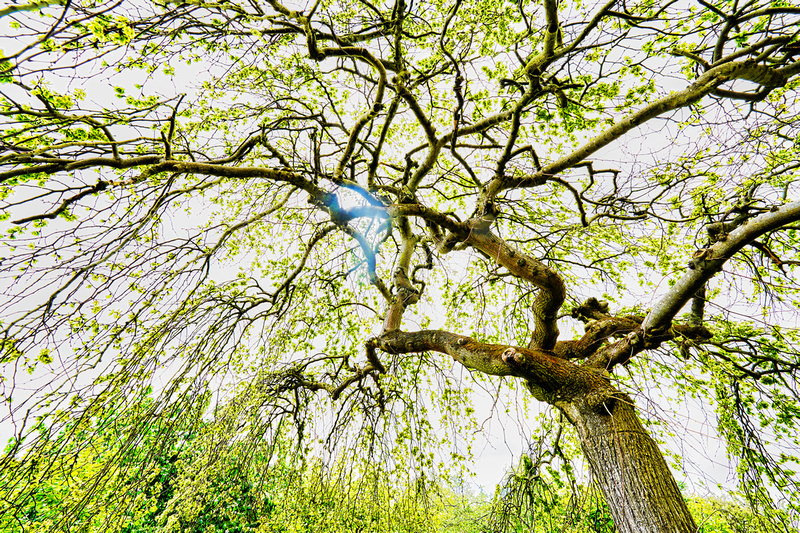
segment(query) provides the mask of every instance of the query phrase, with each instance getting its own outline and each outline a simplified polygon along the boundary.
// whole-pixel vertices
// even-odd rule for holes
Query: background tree
[[[207,451],[193,468],[255,457],[280,442],[292,442],[302,458],[347,465],[355,479],[408,480],[440,475],[439,424],[462,436],[471,426],[470,386],[520,382],[534,398],[559,410],[572,428],[619,531],[693,531],[697,529],[660,450],[640,421],[633,399],[646,404],[653,380],[711,404],[748,503],[777,531],[792,527],[776,506],[796,508],[797,320],[798,141],[797,100],[800,8],[781,2],[492,2],[315,2],[296,6],[272,1],[108,3],[87,0],[13,5],[0,12],[14,39],[3,43],[0,176],[4,217],[3,393],[15,434],[2,468],[31,473],[38,449],[75,419],[91,421],[151,385],[158,395],[140,423],[206,410]],[[6,509],[22,510],[33,488],[3,496]],[[75,430],[65,437],[76,450],[87,440]],[[585,323],[585,334],[564,333],[577,321]],[[105,468],[94,477],[97,488],[109,479]],[[456,436],[453,459],[466,453]]]

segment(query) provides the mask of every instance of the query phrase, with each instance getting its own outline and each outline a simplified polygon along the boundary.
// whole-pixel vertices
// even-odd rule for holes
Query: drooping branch
[[[71,205],[77,202],[83,198],[102,191],[108,187],[108,183],[100,179],[95,185],[85,188],[80,192],[68,198],[64,199],[60,205],[54,210],[47,213],[33,215],[20,219],[12,221],[13,224],[20,225],[39,220],[54,219],[67,212]]]
[[[785,273],[783,266],[786,265],[800,265],[800,261],[783,259],[770,249],[768,245],[759,241],[755,240],[748,244],[758,250],[774,264],[780,270]]]

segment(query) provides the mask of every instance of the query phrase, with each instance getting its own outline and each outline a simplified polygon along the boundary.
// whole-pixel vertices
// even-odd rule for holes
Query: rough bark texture
[[[560,408],[576,428],[594,479],[604,494],[618,530],[623,533],[696,533],[697,528],[670,470],[656,444],[641,424],[630,398],[613,387],[605,371],[625,362],[640,352],[675,338],[708,339],[713,335],[697,319],[696,309],[689,324],[673,324],[675,316],[737,251],[765,233],[800,219],[800,202],[775,208],[748,221],[715,244],[695,254],[687,272],[667,294],[653,306],[648,316],[613,316],[608,313],[608,304],[592,298],[572,311],[573,316],[590,324],[582,339],[558,342],[557,313],[564,300],[564,284],[560,276],[546,265],[514,248],[482,226],[479,219],[448,227],[454,242],[460,241],[483,252],[518,278],[527,280],[541,290],[535,302],[535,332],[529,347],[482,343],[470,337],[439,330],[404,332],[392,327],[370,342],[373,358],[375,347],[387,353],[410,353],[430,350],[448,354],[469,369],[493,375],[515,376],[523,379],[535,398]],[[570,360],[584,360],[581,366]],[[614,336],[619,340],[607,343]]]
[[[429,350],[448,354],[467,368],[489,374],[522,377],[535,397],[561,409],[576,428],[583,451],[590,465],[593,478],[605,496],[618,529],[623,533],[689,533],[697,529],[670,470],[655,442],[648,434],[637,417],[633,403],[628,396],[614,389],[608,378],[589,365],[581,366],[546,352],[511,346],[481,343],[473,338],[438,330],[425,330],[416,332],[391,331],[372,341],[375,346],[388,353],[409,353]]]
[[[697,527],[663,456],[656,443],[647,433],[637,416],[632,402],[628,396],[617,393],[613,402],[608,402],[599,409],[591,407],[580,401],[565,407],[564,411],[577,429],[582,449],[590,465],[593,478],[604,494],[618,530],[622,533],[693,533],[697,531]]]

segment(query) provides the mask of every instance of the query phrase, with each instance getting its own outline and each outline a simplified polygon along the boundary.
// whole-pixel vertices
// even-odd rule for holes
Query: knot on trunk
[[[609,311],[609,305],[607,301],[598,299],[593,297],[591,297],[578,307],[574,307],[571,311],[571,317],[586,322],[592,320],[598,320],[610,316]]]

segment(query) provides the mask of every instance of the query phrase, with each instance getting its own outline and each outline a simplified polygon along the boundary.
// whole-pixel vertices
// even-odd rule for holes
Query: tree
[[[692,532],[698,530],[662,453],[636,413],[633,398],[647,394],[637,377],[655,377],[674,390],[708,397],[752,508],[796,507],[798,329],[798,262],[798,94],[800,9],[785,2],[501,2],[487,1],[373,3],[363,0],[295,5],[274,0],[117,3],[87,0],[13,5],[0,13],[15,39],[4,44],[0,173],[6,234],[4,252],[3,387],[16,437],[2,467],[22,469],[37,447],[72,418],[91,419],[151,383],[160,396],[141,422],[205,405],[209,391],[221,390],[209,408],[209,462],[229,453],[247,454],[282,439],[296,443],[300,457],[349,458],[366,473],[379,469],[410,478],[435,469],[433,422],[463,427],[468,394],[441,354],[449,356],[478,382],[522,383],[534,398],[559,410],[571,426],[620,532]],[[47,382],[21,391],[23,369]],[[791,528],[782,513],[763,513],[777,530]],[[426,380],[441,379],[442,395],[426,396]],[[561,334],[577,321],[585,323],[585,334]],[[20,505],[24,490],[3,505]],[[779,451],[775,437],[791,444]]]

